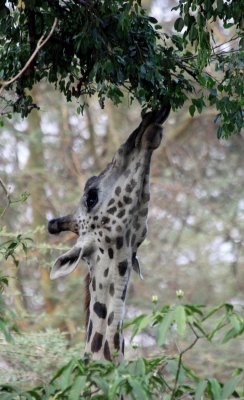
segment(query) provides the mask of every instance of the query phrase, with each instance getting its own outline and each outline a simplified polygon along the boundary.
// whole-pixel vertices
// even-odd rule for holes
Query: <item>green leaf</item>
[[[132,340],[136,334],[140,332],[143,329],[152,323],[152,319],[153,319],[152,315],[148,315],[142,314],[144,315],[141,315],[124,324],[123,329],[127,328],[129,326],[134,325],[132,332],[131,339]]]
[[[234,391],[237,383],[237,378],[231,378],[225,383],[222,389],[221,398],[221,400],[224,400],[229,398]]]
[[[86,376],[80,376],[76,377],[73,384],[72,385],[68,399],[71,400],[79,400],[80,398],[81,391],[83,390],[86,384]]]
[[[130,378],[129,381],[129,383],[133,391],[132,392],[133,397],[136,399],[144,400],[148,400],[148,397],[146,392],[143,388],[141,384],[138,380],[135,380]]]
[[[134,376],[138,377],[139,376],[144,376],[146,372],[145,368],[145,364],[143,360],[144,359],[138,358],[140,359],[135,360],[130,366],[129,370],[131,375]]]
[[[208,382],[205,380],[204,380],[200,382],[199,383],[196,388],[194,400],[202,400],[203,397],[202,397],[207,386]]]
[[[214,400],[224,400],[221,397],[221,387],[218,381],[214,378],[209,378],[208,381],[210,385],[211,391],[213,395]]]
[[[107,395],[109,389],[109,385],[106,381],[106,380],[101,377],[98,377],[96,376],[92,378],[92,379],[97,386],[99,388],[103,391],[104,395]]]
[[[224,307],[226,307],[226,304],[221,304],[217,306],[212,308],[202,319],[202,321],[204,321],[211,317],[214,314]]]
[[[175,22],[174,27],[177,32],[183,31],[181,30],[183,29],[185,24],[184,25],[184,20],[182,18],[178,18]]]
[[[224,5],[223,0],[217,0],[217,9],[218,13],[222,13],[221,12],[223,9]]]
[[[191,104],[189,108],[190,115],[193,117],[195,113],[196,109],[195,105]]]
[[[239,332],[241,328],[242,324],[241,326],[241,322],[235,314],[229,316],[229,321],[230,319],[231,324],[236,331]]]
[[[215,333],[221,329],[223,325],[222,325],[226,318],[224,314],[223,316],[220,317],[215,324],[213,329],[212,330],[209,334],[207,339],[211,341],[215,334]]]
[[[180,305],[176,307],[175,312],[175,318],[177,329],[178,334],[182,336],[184,336],[186,329],[186,315],[185,311],[184,306]]]
[[[116,377],[113,381],[111,386],[109,386],[109,391],[107,396],[108,400],[114,400],[116,398],[116,394],[118,390],[118,388],[122,386],[122,384],[124,384],[125,379],[123,377],[121,378]]]
[[[74,361],[72,359],[66,366],[62,372],[61,376],[60,385],[61,389],[64,390],[65,390],[69,387],[70,383],[70,379],[71,375],[74,365]]]
[[[164,317],[161,323],[159,324],[157,332],[157,344],[160,346],[165,343],[166,336],[171,325],[174,319],[174,314],[173,310],[170,310]]]

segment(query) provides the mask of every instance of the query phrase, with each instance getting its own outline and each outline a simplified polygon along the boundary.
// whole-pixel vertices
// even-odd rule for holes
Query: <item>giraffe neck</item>
[[[126,292],[130,275],[132,254],[127,254],[126,258],[124,254],[119,254],[110,261],[105,254],[102,260],[95,268],[91,268],[89,289],[90,293],[89,318],[87,326],[85,353],[91,353],[93,359],[105,359],[109,360],[113,359],[119,362],[123,358],[124,352],[124,342],[123,333],[121,329],[124,317],[125,303]]]

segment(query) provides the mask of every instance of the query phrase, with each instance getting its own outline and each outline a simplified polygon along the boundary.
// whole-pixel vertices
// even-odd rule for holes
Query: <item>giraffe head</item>
[[[116,152],[112,161],[100,175],[92,177],[86,182],[83,195],[75,212],[70,215],[50,221],[48,227],[50,233],[58,233],[69,230],[79,235],[75,246],[57,259],[51,271],[51,280],[66,275],[74,270],[81,259],[85,260],[89,269],[88,281],[89,285],[89,295],[86,299],[87,311],[87,334],[85,351],[92,354],[94,359],[106,359],[111,360],[115,351],[117,361],[123,359],[124,349],[123,333],[121,329],[124,313],[124,306],[130,273],[133,268],[136,272],[140,273],[139,265],[136,257],[137,249],[146,237],[147,227],[146,221],[148,212],[149,192],[149,173],[151,156],[154,149],[158,147],[162,138],[162,124],[169,114],[170,106],[162,106],[159,111],[147,113],[139,126]]]
[[[167,105],[156,111],[145,114],[139,126],[128,138],[115,154],[112,161],[100,175],[89,178],[85,185],[83,195],[75,212],[69,215],[49,221],[48,227],[49,233],[57,234],[63,231],[71,231],[79,235],[75,246],[57,259],[51,271],[51,280],[66,275],[75,269],[81,259],[85,260],[91,272],[96,268],[96,264],[103,258],[113,259],[115,252],[123,250],[128,264],[132,266],[136,272],[140,273],[139,266],[136,256],[137,249],[145,238],[147,230],[146,222],[148,211],[148,203],[150,198],[149,187],[149,177],[150,161],[152,153],[160,144],[162,137],[162,124],[168,116],[171,107]]]

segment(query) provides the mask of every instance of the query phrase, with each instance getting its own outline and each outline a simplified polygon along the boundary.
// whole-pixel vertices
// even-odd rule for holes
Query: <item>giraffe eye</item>
[[[87,194],[86,199],[86,205],[89,212],[97,203],[98,201],[98,194],[97,189],[90,189]]]

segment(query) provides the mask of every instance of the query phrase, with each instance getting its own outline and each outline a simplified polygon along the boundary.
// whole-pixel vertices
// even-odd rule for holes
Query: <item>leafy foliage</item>
[[[123,361],[118,367],[112,362],[104,361],[100,362],[88,360],[87,356],[80,360],[74,357],[70,361],[57,371],[49,383],[26,391],[16,386],[6,385],[1,386],[1,398],[14,400],[23,399],[69,399],[76,400],[89,398],[100,399],[119,399],[121,394],[133,399],[155,399],[163,395],[165,399],[193,398],[197,400],[202,398],[214,400],[221,399],[227,399],[231,397],[239,398],[244,395],[243,380],[243,369],[238,366],[234,369],[231,376],[226,382],[222,382],[212,377],[201,378],[194,370],[183,361],[184,354],[190,351],[201,338],[212,342],[216,338],[224,343],[244,333],[244,320],[242,311],[235,310],[231,304],[222,304],[206,311],[204,306],[190,304],[184,305],[180,303],[172,306],[165,306],[160,309],[154,309],[151,314],[139,316],[127,323],[127,327],[133,325],[133,336],[146,327],[152,326],[156,330],[158,346],[162,346],[168,336],[174,334],[180,349],[184,336],[193,336],[192,343],[176,355],[168,356],[163,354],[159,356],[150,358],[140,358],[130,361]]]
[[[149,108],[156,108],[165,97],[169,99],[174,110],[181,107],[188,98],[194,96],[196,88],[200,85],[200,95],[193,99],[189,110],[192,115],[197,111],[201,112],[207,101],[218,109],[218,135],[227,137],[232,133],[240,131],[242,124],[241,99],[243,56],[238,46],[234,49],[226,50],[215,44],[215,36],[208,23],[223,21],[225,29],[236,28],[236,33],[232,39],[236,44],[241,36],[241,6],[238,0],[230,2],[207,0],[183,0],[175,9],[180,11],[180,16],[175,22],[175,33],[170,36],[160,31],[161,27],[156,19],[147,15],[139,0],[128,0],[122,2],[118,0],[53,2],[36,0],[22,1],[15,0],[1,3],[0,50],[2,89],[14,89],[15,97],[4,96],[4,105],[0,114],[8,116],[10,112],[18,112],[25,116],[36,107],[26,89],[30,89],[35,83],[45,80],[55,85],[66,96],[67,102],[76,97],[81,101],[78,111],[83,111],[84,96],[98,95],[101,108],[108,97],[115,104],[119,104],[127,92],[131,102],[136,98],[142,106],[144,111]],[[16,76],[31,57],[41,36],[49,32],[56,17],[58,22],[54,33],[16,83],[6,86],[7,79]],[[215,71],[211,76],[207,67],[215,65]],[[239,46],[244,42],[241,38]]]
[[[9,277],[0,272],[0,330],[3,334],[5,338],[8,342],[12,341],[11,330],[18,332],[18,329],[14,322],[15,314],[6,304],[3,297],[4,290],[8,285],[9,281]],[[27,255],[28,247],[29,243],[32,242],[32,239],[28,237],[24,237],[22,234],[18,234],[16,237],[12,237],[8,240],[4,242],[0,243],[0,261],[2,256],[7,260],[10,256],[16,267],[20,264],[16,253],[20,250],[24,252],[25,256]],[[0,209],[0,218],[2,218],[5,213],[10,206],[17,203],[17,204],[25,202],[29,198],[29,193],[25,192],[21,193],[18,199],[12,199],[5,185],[1,179],[0,181],[1,187],[3,188],[7,202],[7,204],[3,210]],[[0,225],[0,235],[4,229]]]

